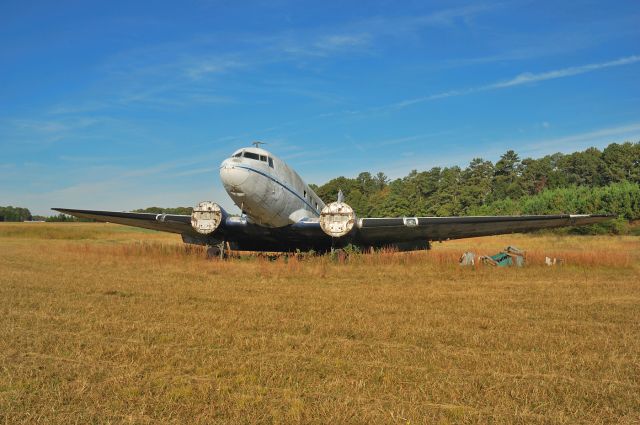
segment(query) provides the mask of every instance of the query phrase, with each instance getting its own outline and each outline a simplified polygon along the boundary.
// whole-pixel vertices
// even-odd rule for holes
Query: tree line
[[[569,154],[558,153],[537,159],[522,158],[513,150],[506,151],[496,163],[480,158],[473,159],[467,167],[434,167],[427,171],[412,170],[407,176],[390,181],[383,173],[362,172],[355,178],[338,177],[321,186],[312,187],[325,202],[335,200],[340,189],[344,192],[347,202],[362,217],[411,216],[500,215],[578,213],[600,213],[615,214],[626,220],[640,219],[640,143],[612,143],[602,150],[592,148]]]
[[[32,216],[31,212],[26,208],[9,206],[4,207],[0,206],[0,221],[25,221],[32,220]]]
[[[193,209],[192,207],[176,207],[172,208],[152,207],[147,208],[134,210],[133,212],[163,214],[187,215],[189,215],[192,213]]]

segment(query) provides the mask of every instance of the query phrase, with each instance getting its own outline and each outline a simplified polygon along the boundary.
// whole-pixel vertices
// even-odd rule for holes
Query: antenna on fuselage
[[[256,141],[252,142],[252,143],[256,148],[260,148],[260,145],[268,144],[266,142]]]

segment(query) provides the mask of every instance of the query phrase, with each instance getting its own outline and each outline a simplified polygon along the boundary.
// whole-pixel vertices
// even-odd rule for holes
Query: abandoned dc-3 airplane
[[[226,249],[249,251],[314,251],[323,252],[352,244],[364,249],[382,247],[390,247],[402,251],[428,249],[431,241],[531,231],[546,228],[592,224],[609,219],[607,215],[539,215],[517,216],[358,218],[339,192],[336,202],[326,205],[291,167],[256,143],[254,147],[239,149],[222,162],[219,171],[225,190],[243,213],[240,217],[231,215],[216,203],[207,201],[199,203],[190,215],[135,213],[53,208],[59,212],[83,218],[181,234],[183,242],[209,246],[210,255],[224,255]]]

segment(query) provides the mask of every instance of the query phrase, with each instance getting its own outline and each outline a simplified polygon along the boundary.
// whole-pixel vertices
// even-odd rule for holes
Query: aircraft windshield
[[[268,163],[268,165],[272,168],[274,168],[274,164],[272,158],[266,155],[262,155],[255,153],[247,151],[242,151],[232,155],[233,156],[231,157],[238,158],[242,157],[251,159]]]

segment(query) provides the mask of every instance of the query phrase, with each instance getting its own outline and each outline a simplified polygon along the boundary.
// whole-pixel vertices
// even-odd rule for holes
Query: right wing
[[[159,214],[103,211],[85,210],[58,208],[52,208],[53,210],[76,217],[92,219],[97,221],[114,223],[143,228],[174,233],[198,235],[191,227],[190,216],[186,215]]]

